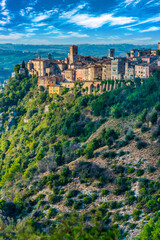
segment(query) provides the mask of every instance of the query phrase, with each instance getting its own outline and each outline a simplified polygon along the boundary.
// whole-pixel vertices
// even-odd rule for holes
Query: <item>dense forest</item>
[[[0,214],[1,218],[0,225],[0,233],[1,239],[71,239],[79,240],[102,239],[110,240],[115,239],[133,239],[142,240],[149,239],[153,240],[160,239],[160,180],[159,176],[160,164],[159,154],[160,148],[160,73],[155,71],[150,79],[144,80],[143,85],[137,78],[131,86],[124,86],[109,92],[104,91],[101,95],[96,90],[90,95],[83,94],[82,86],[78,84],[70,91],[64,88],[62,94],[50,96],[43,88],[38,89],[36,76],[29,78],[24,75],[17,74],[15,78],[11,78],[4,92],[0,94]]]

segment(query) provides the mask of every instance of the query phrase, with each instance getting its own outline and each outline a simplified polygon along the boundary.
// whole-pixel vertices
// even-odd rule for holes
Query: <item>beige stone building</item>
[[[75,70],[73,69],[69,69],[67,70],[66,70],[62,72],[63,78],[64,80],[69,81],[75,81]]]
[[[101,65],[89,65],[85,70],[85,75],[84,73],[85,79],[85,80],[90,81],[94,81],[103,79],[102,78],[102,69]]]
[[[40,77],[38,79],[38,87],[43,86],[46,90],[48,86],[50,86],[54,85],[59,82],[63,81],[63,77],[60,75],[55,75],[53,76],[49,76],[51,77],[46,76]]]
[[[110,80],[111,78],[111,61],[106,61],[106,62],[102,64],[102,80]]]
[[[111,63],[111,79],[114,80],[119,80],[123,79],[125,72],[125,59],[115,59],[117,60],[112,60]]]
[[[142,64],[135,65],[135,77],[138,77],[143,78],[143,66],[146,65],[142,63]]]
[[[41,59],[40,55],[38,58],[39,59],[36,59],[30,60],[28,64],[27,65],[28,70],[32,72],[32,70],[36,73],[37,73],[38,76],[45,76],[46,74],[46,68],[48,68],[50,64],[50,60],[48,59]]]

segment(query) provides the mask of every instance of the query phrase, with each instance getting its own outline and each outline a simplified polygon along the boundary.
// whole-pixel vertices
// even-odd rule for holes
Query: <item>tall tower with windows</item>
[[[78,46],[74,45],[72,46],[70,46],[69,60],[69,64],[71,64],[75,62],[77,62],[78,56]]]
[[[109,49],[109,58],[114,58],[115,56],[115,49]]]

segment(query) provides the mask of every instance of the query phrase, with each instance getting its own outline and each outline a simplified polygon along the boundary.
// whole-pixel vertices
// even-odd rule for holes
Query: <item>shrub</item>
[[[132,130],[129,130],[126,136],[125,135],[125,140],[128,141],[135,139],[134,138],[134,134]]]
[[[99,146],[100,148],[100,141],[95,138],[95,139],[92,140],[87,146],[85,150],[85,155],[86,159],[89,159],[93,157],[93,153],[95,149],[96,150]]]
[[[125,156],[125,153],[122,149],[118,154],[119,157],[123,156],[124,154]]]
[[[81,209],[82,205],[82,201],[81,200],[79,201],[75,201],[73,204],[73,209],[76,210]]]
[[[160,110],[160,103],[157,103],[155,106],[155,109],[158,113]]]
[[[151,173],[152,173],[156,170],[155,167],[151,166],[148,166],[148,172]]]
[[[135,127],[137,128],[141,128],[143,123],[141,121],[137,121],[139,122],[136,122]]]
[[[160,159],[158,160],[156,165],[159,167],[160,165]]]
[[[125,169],[126,168],[120,165],[116,166],[115,164],[114,166],[111,167],[115,170],[114,171],[115,174],[124,173]]]
[[[109,190],[106,189],[102,189],[101,194],[101,196],[107,196],[109,194]]]
[[[122,215],[118,212],[115,212],[113,215],[113,221],[115,222],[116,221],[120,221],[122,219]]]
[[[117,119],[121,117],[123,113],[123,109],[120,105],[119,103],[118,105],[114,105],[111,109],[111,115],[116,118],[117,118]]]
[[[92,201],[91,197],[87,196],[83,198],[83,202],[86,204],[88,204],[92,202]]]
[[[149,130],[147,126],[146,127],[145,125],[141,127],[141,132],[144,133],[148,131]]]
[[[158,138],[156,137],[160,136],[160,126],[156,126],[158,127],[155,127],[152,133],[152,137],[154,138]]]
[[[144,170],[142,169],[138,169],[136,173],[136,176],[142,176],[144,174]]]
[[[51,204],[55,204],[61,201],[62,197],[58,195],[50,195],[49,197],[49,201]]]
[[[130,229],[134,229],[136,226],[136,224],[134,223],[129,223],[129,227]]]
[[[103,158],[111,158],[111,159],[116,157],[117,154],[113,151],[109,151],[111,152],[107,152],[103,154]]]
[[[60,175],[65,176],[63,177],[67,177],[70,173],[69,167],[67,166],[65,167],[63,167],[60,173]]]
[[[128,168],[127,169],[127,173],[130,174],[134,172],[135,171],[134,167],[130,167]]]
[[[137,136],[136,135],[134,139],[136,142],[140,141],[140,138]]]
[[[96,200],[98,197],[99,196],[95,193],[91,195],[91,198],[92,202]]]
[[[116,143],[116,148],[118,148],[125,147],[128,143],[128,141],[122,141],[124,140],[121,141],[117,140]]]
[[[45,205],[43,209],[46,210],[47,210],[51,207],[50,206],[48,203],[47,205]]]
[[[142,148],[146,148],[147,147],[147,143],[143,141],[139,141],[136,146],[140,151]]]
[[[121,194],[122,192],[122,191],[119,187],[118,189],[114,189],[113,192],[113,194],[117,195],[117,196]]]
[[[124,214],[123,219],[123,221],[128,222],[128,221],[130,217],[128,214]]]
[[[45,155],[43,151],[41,149],[37,154],[36,158],[37,160],[41,160]]]
[[[133,220],[137,221],[138,219],[139,221],[139,217],[142,212],[142,211],[137,209],[135,210],[134,210],[132,214],[133,218]]]
[[[67,195],[67,199],[68,198],[76,197],[79,193],[79,191],[74,189],[72,190],[70,190]]]
[[[43,206],[47,204],[47,202],[43,200],[40,200],[38,203],[38,207]]]
[[[67,198],[64,204],[66,206],[71,207],[72,206],[74,202],[73,199]]]
[[[53,218],[56,216],[58,211],[56,211],[58,210],[54,208],[50,208],[48,211],[47,219],[48,217],[48,219]]]
[[[45,194],[41,194],[41,193],[37,195],[35,199],[36,200],[41,200],[45,198]]]
[[[158,116],[157,112],[155,112],[150,116],[150,120],[152,124],[155,124],[157,121]]]

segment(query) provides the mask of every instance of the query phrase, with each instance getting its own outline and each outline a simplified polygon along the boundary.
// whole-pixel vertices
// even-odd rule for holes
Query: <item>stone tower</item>
[[[70,46],[69,61],[70,65],[71,64],[75,62],[77,62],[78,56],[78,46],[74,45],[72,46]]]
[[[115,56],[115,49],[109,49],[109,58],[114,58]]]

